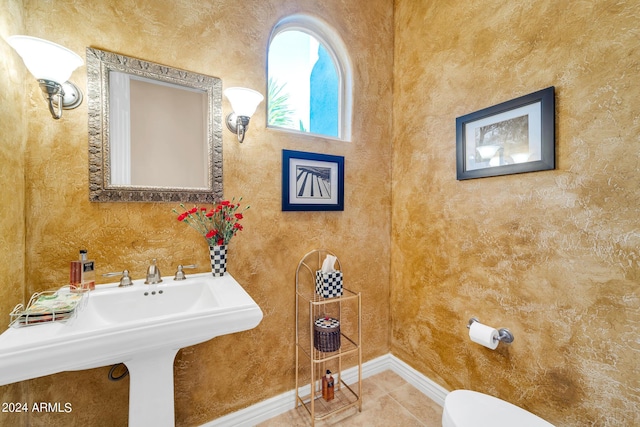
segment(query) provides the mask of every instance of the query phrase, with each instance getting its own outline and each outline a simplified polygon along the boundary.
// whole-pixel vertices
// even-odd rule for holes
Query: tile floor
[[[316,422],[317,427],[331,426],[350,427],[373,427],[377,426],[396,427],[441,427],[442,407],[440,406],[392,371],[388,370],[362,380],[363,394],[362,412],[358,413],[356,408],[347,410],[343,413],[321,422]],[[299,407],[261,423],[256,427],[311,427],[310,415],[303,407]]]

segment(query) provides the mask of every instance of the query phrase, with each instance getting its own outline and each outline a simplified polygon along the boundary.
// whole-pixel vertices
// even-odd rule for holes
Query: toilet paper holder
[[[504,344],[509,344],[513,342],[514,341],[514,337],[512,333],[506,328],[500,328],[499,330],[498,328],[499,335],[497,339],[497,340],[506,343]],[[474,322],[479,322],[479,320],[475,317],[473,317],[469,319],[467,327],[469,329]]]

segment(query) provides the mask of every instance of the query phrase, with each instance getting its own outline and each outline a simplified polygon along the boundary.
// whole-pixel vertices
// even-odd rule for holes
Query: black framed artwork
[[[458,180],[555,169],[555,109],[554,86],[533,93],[456,118],[456,142],[457,176]]]
[[[314,153],[288,150],[283,150],[282,159],[282,211],[344,211],[344,157]]]

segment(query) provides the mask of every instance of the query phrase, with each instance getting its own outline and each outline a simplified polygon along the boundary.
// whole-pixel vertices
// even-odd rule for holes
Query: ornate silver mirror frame
[[[86,48],[88,81],[87,88],[89,126],[89,200],[95,202],[181,202],[212,203],[222,199],[223,176],[222,155],[222,83],[220,79],[174,68],[93,48]],[[203,146],[207,159],[203,159],[206,176],[206,186],[182,187],[146,185],[113,184],[111,158],[112,142],[110,136],[110,116],[115,113],[110,110],[110,72],[124,73],[146,81],[152,80],[172,86],[179,86],[191,91],[202,91],[206,99],[205,113],[206,117]]]

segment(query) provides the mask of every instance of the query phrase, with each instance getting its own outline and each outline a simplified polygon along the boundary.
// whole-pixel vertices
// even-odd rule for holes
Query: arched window
[[[345,46],[340,37],[327,24],[316,18],[306,15],[293,15],[285,18],[275,25],[269,43],[267,73],[268,80],[267,103],[267,122],[269,127],[284,129],[327,136],[344,140],[350,140],[351,126],[351,96],[352,80],[350,63]]]

